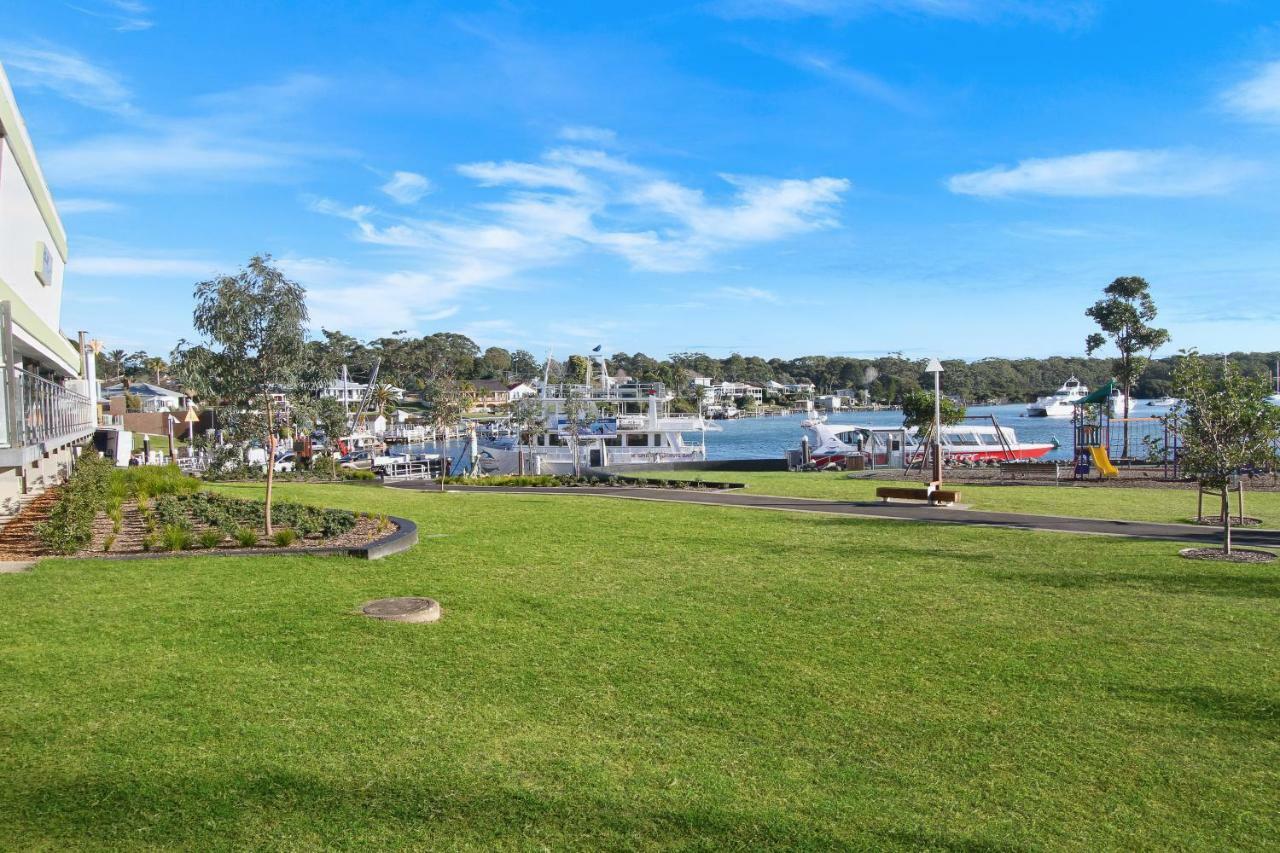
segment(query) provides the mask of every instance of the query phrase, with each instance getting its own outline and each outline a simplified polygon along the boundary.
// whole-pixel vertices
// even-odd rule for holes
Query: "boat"
[[[476,466],[483,474],[569,474],[606,466],[652,466],[656,464],[702,461],[706,460],[705,432],[720,430],[700,413],[681,414],[670,411],[675,395],[661,383],[619,382],[608,376],[604,358],[600,356],[598,381],[593,381],[589,371],[585,383],[549,383],[544,375],[536,401],[541,404],[541,432],[523,447],[514,433],[477,435]],[[566,412],[571,400],[592,414],[590,419],[568,417]],[[702,441],[686,444],[685,434],[697,433]]]
[[[1121,418],[1125,417],[1125,404],[1126,396],[1120,387],[1114,386],[1109,396],[1109,413],[1112,418]],[[1132,415],[1132,406],[1130,409],[1130,415]]]
[[[1071,376],[1054,394],[1040,397],[1034,402],[1027,405],[1026,412],[1027,417],[1040,417],[1061,418],[1072,417],[1074,413],[1074,404],[1088,395],[1089,389],[1075,377]]]
[[[809,438],[810,461],[820,468],[832,463],[844,464],[849,456],[862,456],[868,467],[905,467],[906,462],[917,460],[924,451],[918,432],[914,428],[829,424],[819,418],[802,422]],[[991,424],[958,424],[941,428],[941,445],[944,459],[949,462],[974,462],[1031,460],[1041,458],[1057,446],[1050,443],[1020,443],[1013,428]]]
[[[1147,404],[1149,407],[1168,408],[1176,407],[1181,401],[1177,398],[1169,396],[1164,396],[1150,400]]]

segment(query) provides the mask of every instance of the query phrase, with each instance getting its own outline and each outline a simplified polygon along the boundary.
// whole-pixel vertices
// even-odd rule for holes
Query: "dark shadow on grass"
[[[1280,598],[1280,574],[1252,576],[1233,574],[1178,572],[1058,571],[1053,570],[1025,571],[1002,569],[985,569],[982,574],[994,580],[1072,590],[1086,590],[1116,588],[1137,588],[1172,594],[1203,594],[1234,598],[1257,599],[1269,599]]]
[[[652,809],[622,797],[610,801],[585,795],[553,797],[476,778],[446,779],[442,773],[390,782],[360,778],[341,784],[309,774],[275,770],[231,776],[101,776],[73,778],[53,783],[9,786],[0,796],[0,838],[22,839],[25,847],[111,847],[128,838],[131,844],[192,847],[198,849],[246,846],[273,848],[307,845],[322,837],[341,848],[355,842],[379,848],[399,846],[452,848],[473,845],[619,848],[673,845],[701,849],[843,849],[850,841],[781,811],[738,812],[695,805],[676,810]]]
[[[1273,697],[1262,695],[1202,686],[1192,687],[1145,687],[1124,685],[1112,687],[1111,692],[1118,697],[1167,706],[1194,713],[1201,716],[1217,719],[1259,724],[1266,728],[1280,728],[1280,701]]]

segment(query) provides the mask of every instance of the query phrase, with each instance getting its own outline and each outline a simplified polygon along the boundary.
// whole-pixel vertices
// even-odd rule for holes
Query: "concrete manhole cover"
[[[411,623],[426,623],[440,620],[442,612],[439,603],[430,598],[420,597],[399,597],[371,601],[362,606],[361,611],[366,616],[384,620]]]

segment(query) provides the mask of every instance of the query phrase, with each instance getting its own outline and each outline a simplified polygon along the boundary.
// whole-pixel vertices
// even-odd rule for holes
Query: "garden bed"
[[[272,536],[265,535],[266,507],[263,501],[237,498],[200,490],[200,483],[172,467],[115,469],[101,459],[87,456],[80,461],[68,483],[33,502],[0,539],[0,558],[25,559],[47,556],[127,558],[189,552],[240,554],[251,553],[309,553],[346,554],[374,558],[408,548],[417,541],[416,526],[402,519],[279,501],[272,503]]]

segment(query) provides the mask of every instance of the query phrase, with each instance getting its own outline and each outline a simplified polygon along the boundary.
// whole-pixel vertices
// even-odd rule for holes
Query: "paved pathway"
[[[751,493],[616,487],[551,487],[529,488],[466,486],[448,486],[449,491],[474,491],[519,494],[554,494],[634,499],[785,511],[844,515],[861,517],[1035,530],[1188,542],[1206,546],[1221,545],[1220,529],[1184,524],[1106,520],[895,504],[838,501],[770,496]],[[1241,546],[1280,548],[1280,531],[1240,528],[1233,530],[1233,544]],[[419,480],[391,485],[395,488],[435,490],[437,486]]]

